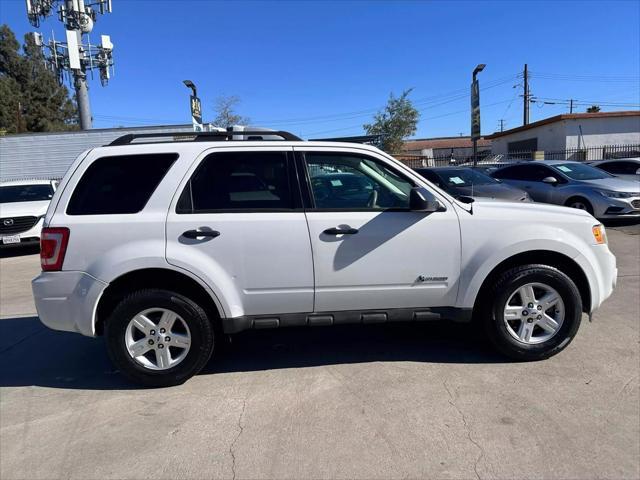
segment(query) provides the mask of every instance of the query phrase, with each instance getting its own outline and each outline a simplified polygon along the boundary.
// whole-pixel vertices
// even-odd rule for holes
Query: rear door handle
[[[356,234],[360,231],[359,230],[354,228],[342,228],[332,227],[334,228],[330,228],[323,231],[324,234],[335,235],[344,235],[342,234],[351,235]]]
[[[202,231],[200,230],[187,230],[182,235],[187,238],[192,239],[196,239],[199,237],[206,237],[215,238],[221,235],[219,231],[207,230]]]

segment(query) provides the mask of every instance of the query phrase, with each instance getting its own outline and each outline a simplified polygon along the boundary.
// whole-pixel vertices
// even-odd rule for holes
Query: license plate
[[[21,241],[20,237],[19,235],[15,235],[13,236],[3,236],[2,239],[2,244],[11,244],[20,243]]]

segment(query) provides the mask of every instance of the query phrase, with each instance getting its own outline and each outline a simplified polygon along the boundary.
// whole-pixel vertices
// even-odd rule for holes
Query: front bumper
[[[601,219],[626,218],[640,218],[640,197],[635,197],[622,199],[616,198],[610,198],[602,196],[594,206],[594,217]]]
[[[617,284],[617,279],[618,271],[616,263],[616,258],[606,245],[598,245],[591,248],[596,260],[591,265],[593,270],[588,272],[589,282],[591,286],[591,305],[588,313],[592,314],[597,310],[606,299],[610,297]]]
[[[32,289],[39,318],[44,325],[55,330],[77,332],[87,336],[95,336],[95,314],[98,301],[108,284],[97,279],[86,273],[77,271],[62,271],[58,272],[43,272],[32,281]]]
[[[31,244],[39,242],[44,221],[44,217],[40,217],[33,227],[28,230],[19,233],[6,235],[7,236],[17,236],[21,239],[19,243],[3,244],[0,240],[0,246],[5,247],[13,247],[27,244]]]

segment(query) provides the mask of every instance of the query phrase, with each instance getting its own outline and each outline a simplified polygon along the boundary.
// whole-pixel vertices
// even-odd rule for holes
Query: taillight
[[[63,263],[70,234],[70,230],[65,227],[57,227],[51,228],[47,227],[42,229],[40,244],[40,251],[41,267],[43,271],[58,271],[62,269]]]

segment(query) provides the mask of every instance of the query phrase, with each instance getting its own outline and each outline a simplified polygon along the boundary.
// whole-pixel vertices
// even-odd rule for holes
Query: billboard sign
[[[471,136],[472,140],[476,140],[480,138],[481,134],[480,113],[479,85],[478,81],[474,80],[471,86]]]
[[[201,102],[199,98],[191,94],[190,99],[191,111],[193,127],[194,131],[201,132],[203,131],[202,119]]]

